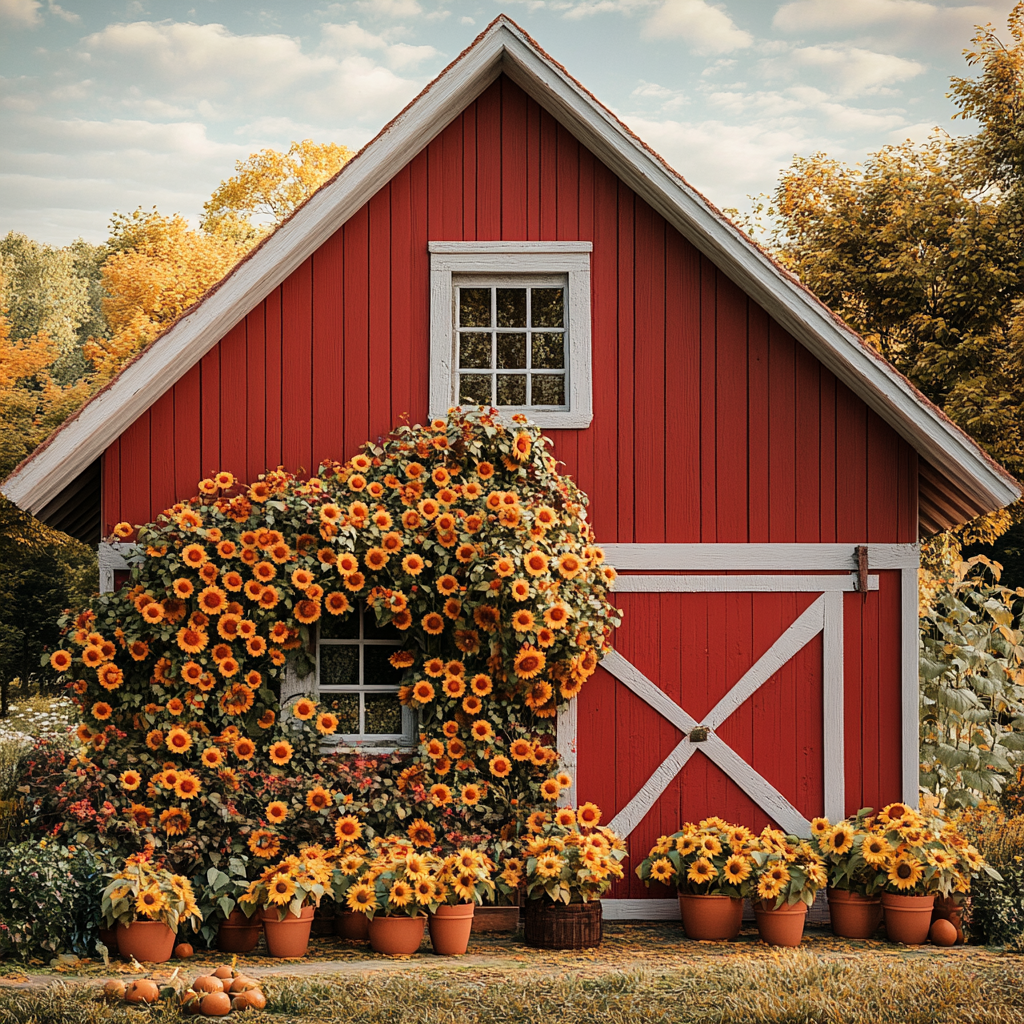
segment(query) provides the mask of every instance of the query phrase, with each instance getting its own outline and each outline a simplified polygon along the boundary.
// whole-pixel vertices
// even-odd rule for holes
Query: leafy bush
[[[991,945],[1020,945],[1024,940],[1024,816],[1018,816],[989,826],[979,838],[979,845],[983,854],[1002,876],[1001,881],[982,876],[972,886],[968,921],[971,940]]]
[[[947,809],[977,804],[981,798],[996,795],[1014,775],[1024,750],[1024,632],[1019,628],[1023,594],[998,585],[999,567],[980,555],[965,562],[956,562],[947,578],[928,575],[922,581],[920,678],[921,724],[921,789],[934,795]],[[995,580],[986,577],[986,568]]]
[[[72,953],[79,956],[94,956],[100,915],[100,872],[93,855],[83,847],[69,847],[45,840],[26,842],[0,850],[0,958],[14,956],[24,959],[35,957],[51,958],[61,953]]]

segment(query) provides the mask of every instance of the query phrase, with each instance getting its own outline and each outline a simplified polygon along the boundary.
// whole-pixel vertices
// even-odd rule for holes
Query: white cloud
[[[920,23],[931,20],[937,12],[935,5],[917,0],[855,0],[851,2],[839,2],[835,0],[793,0],[780,6],[773,19],[774,27],[783,31],[804,32],[819,30],[838,31],[864,28],[891,21]]]
[[[819,86],[837,96],[848,97],[877,93],[894,84],[911,79],[925,71],[925,66],[917,61],[848,45],[829,44],[798,47],[781,56],[764,61],[762,67],[768,79],[791,79],[800,74],[810,74]]]
[[[33,27],[41,24],[42,18],[39,12],[41,5],[39,0],[0,0],[0,19],[11,22],[18,26]]]
[[[48,9],[50,13],[70,23],[77,23],[81,21],[80,17],[77,13],[63,9],[55,0],[48,0]]]
[[[723,53],[751,46],[754,40],[750,33],[737,27],[727,12],[703,0],[665,0],[645,22],[642,35],[648,39],[681,38],[693,49],[703,53]]]
[[[423,9],[417,0],[361,0],[354,5],[358,9],[384,19],[415,16],[421,14]]]

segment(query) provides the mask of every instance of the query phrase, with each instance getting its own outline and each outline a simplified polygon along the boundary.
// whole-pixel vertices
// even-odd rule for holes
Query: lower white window
[[[343,622],[326,614],[320,619],[317,646],[317,672],[319,700],[323,708],[332,712],[340,720],[337,732],[331,739],[341,744],[388,748],[411,746],[415,743],[416,717],[414,710],[399,704],[398,693],[401,672],[390,665],[389,658],[402,644],[401,634],[392,627],[377,627],[373,613],[358,606]]]

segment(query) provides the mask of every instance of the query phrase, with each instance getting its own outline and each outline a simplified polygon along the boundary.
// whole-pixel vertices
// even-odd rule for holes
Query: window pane
[[[563,288],[534,288],[531,294],[531,327],[564,327],[563,296]]]
[[[398,685],[401,673],[392,666],[388,659],[399,648],[390,646],[376,645],[367,645],[364,649],[364,683],[368,685]]]
[[[491,288],[460,288],[459,293],[459,325],[465,327],[491,327]]]
[[[498,368],[505,369],[526,369],[526,334],[498,334],[497,343]]]
[[[357,639],[359,634],[359,612],[358,607],[343,616],[334,616],[326,612],[321,617],[319,621],[319,639]]]
[[[565,376],[560,374],[531,375],[531,402],[532,406],[547,405],[562,406],[566,404],[565,399]]]
[[[364,694],[365,724],[365,733],[369,735],[398,734],[403,733],[402,722],[402,709],[396,693]]]
[[[460,343],[459,362],[460,368],[489,368],[491,364],[491,335],[487,333],[475,333],[460,333],[459,337]]]
[[[497,327],[526,327],[526,288],[497,288]]]
[[[564,333],[534,333],[531,337],[531,364],[533,368],[544,369],[561,369],[565,367],[564,348]]]
[[[402,642],[402,634],[394,627],[390,625],[377,626],[375,611],[367,610],[364,613],[364,638],[368,640],[390,640],[397,644]]]
[[[325,707],[337,716],[339,720],[338,734],[359,734],[359,693],[346,693],[344,694],[321,694],[321,700]]]
[[[492,401],[491,388],[491,375],[471,374],[461,374],[459,382],[459,402],[471,405],[490,405]]]
[[[497,406],[524,406],[526,402],[526,375],[499,374],[497,378]]]
[[[320,687],[330,686],[355,685],[359,683],[358,672],[359,646],[354,645],[321,645],[319,649],[320,657]]]

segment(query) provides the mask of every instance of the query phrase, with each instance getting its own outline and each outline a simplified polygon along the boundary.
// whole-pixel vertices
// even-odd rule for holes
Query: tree
[[[220,184],[204,207],[202,226],[205,231],[251,243],[256,241],[282,221],[340,169],[354,155],[348,148],[331,143],[320,144],[305,140],[292,143],[286,154],[266,148],[236,163],[236,174]],[[267,218],[265,222],[253,224],[252,216]]]
[[[1018,3],[1009,17],[1012,45],[1003,45],[990,25],[979,29],[967,63],[980,68],[977,78],[953,78],[951,95],[959,117],[977,118],[981,126],[974,136],[952,137],[938,130],[925,144],[905,143],[882,148],[859,167],[846,166],[821,154],[795,159],[782,176],[766,211],[773,220],[768,240],[782,261],[954,420],[1015,474],[1024,475],[1024,93],[1024,3]],[[1010,527],[1011,517],[1003,511],[971,524],[964,540],[990,541]]]

